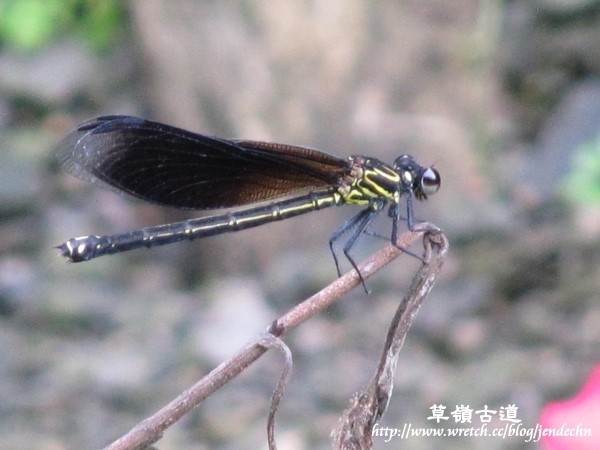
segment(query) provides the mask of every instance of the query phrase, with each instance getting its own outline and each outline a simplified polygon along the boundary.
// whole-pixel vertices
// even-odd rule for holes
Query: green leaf
[[[581,146],[576,150],[577,154],[575,155],[572,169],[566,177],[563,184],[565,195],[569,200],[579,203],[600,204],[600,136],[595,140]]]
[[[83,39],[95,50],[103,51],[115,42],[120,35],[119,31],[125,21],[124,7],[122,2],[115,0],[0,0],[0,42],[19,51],[36,51],[59,37],[66,35],[78,35]]]
[[[38,49],[51,39],[64,24],[66,19],[63,8],[63,0],[5,0],[0,3],[0,37],[9,45],[19,50],[30,51]]]

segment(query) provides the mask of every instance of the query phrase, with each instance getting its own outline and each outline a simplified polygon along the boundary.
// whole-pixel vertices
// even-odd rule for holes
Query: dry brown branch
[[[276,387],[273,393],[271,403],[267,424],[267,429],[268,445],[270,450],[276,450],[275,433],[274,429],[275,417],[279,404],[283,396],[285,388],[291,377],[291,372],[293,364],[291,351],[287,345],[278,337],[267,333],[261,344],[263,347],[280,349],[285,357],[285,364]]]
[[[335,434],[335,448],[348,450],[359,449],[370,449],[372,445],[372,431],[375,424],[383,415],[389,403],[392,393],[394,376],[399,354],[409,329],[422,303],[431,290],[446,257],[448,249],[448,241],[441,231],[436,233],[427,233],[424,238],[425,251],[424,262],[413,278],[407,293],[402,300],[391,323],[377,371],[363,391],[355,396],[349,409],[345,411],[339,428]]]
[[[180,419],[218,389],[242,372],[267,351],[269,346],[265,344],[265,338],[262,334],[242,348],[235,356],[219,365],[202,379],[154,414],[138,424],[127,433],[107,447],[108,450],[141,449],[148,448],[160,439],[167,428]],[[355,271],[351,270],[314,295],[292,309],[274,322],[269,331],[274,336],[281,337],[342,297],[362,281]],[[400,249],[390,244],[358,265],[363,278],[367,279],[402,253]],[[402,248],[407,248],[425,232],[422,231],[407,231],[399,237],[397,244]],[[426,224],[421,224],[420,230],[436,228]],[[268,426],[272,426],[271,420]]]

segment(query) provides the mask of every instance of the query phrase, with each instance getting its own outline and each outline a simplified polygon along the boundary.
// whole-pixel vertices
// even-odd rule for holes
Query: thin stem
[[[230,359],[224,362],[214,369],[202,379],[158,411],[135,426],[127,433],[107,447],[108,450],[139,449],[147,448],[161,438],[165,430],[180,419],[213,393],[241,373],[264,354],[269,349],[264,344],[264,335],[255,338]],[[274,322],[270,329],[271,334],[281,337],[341,298],[360,283],[361,279],[353,268],[348,272],[314,295],[293,308]],[[407,248],[425,232],[417,230],[404,232],[398,239],[397,247],[390,244],[358,265],[362,278],[366,280],[383,267],[403,253],[398,247]]]

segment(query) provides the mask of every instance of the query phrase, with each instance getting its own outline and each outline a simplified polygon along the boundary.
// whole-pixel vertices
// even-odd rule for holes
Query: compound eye
[[[441,183],[441,178],[438,171],[432,167],[428,167],[423,173],[420,180],[421,188],[422,192],[426,195],[430,195],[434,194],[439,190]]]

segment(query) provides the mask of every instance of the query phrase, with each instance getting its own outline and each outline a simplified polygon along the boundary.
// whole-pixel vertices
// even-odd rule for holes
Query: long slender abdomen
[[[222,215],[199,218],[176,223],[144,228],[130,232],[107,236],[100,236],[92,235],[73,238],[58,246],[62,256],[66,257],[71,262],[80,262],[87,261],[100,256],[122,252],[144,247],[153,247],[186,240],[191,240],[250,228],[271,222],[285,219],[339,204],[343,201],[337,192],[327,191],[309,193],[299,197],[283,200],[266,205],[228,213]]]

